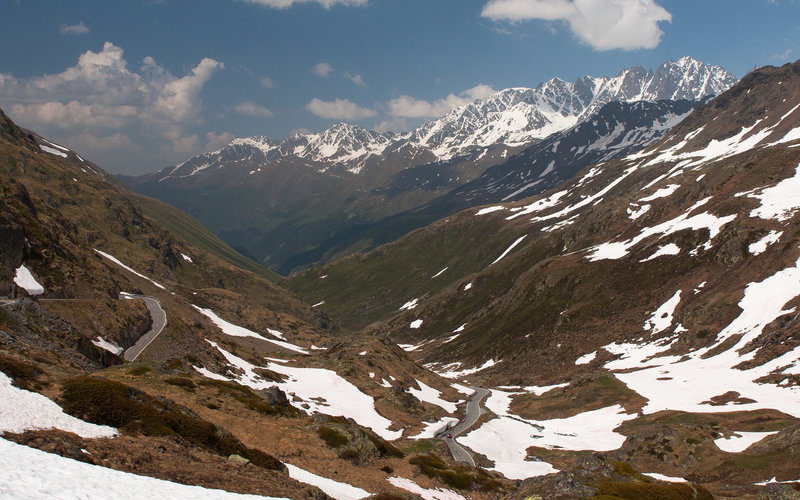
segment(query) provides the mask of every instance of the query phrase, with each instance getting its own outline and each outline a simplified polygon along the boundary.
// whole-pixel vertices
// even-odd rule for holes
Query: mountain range
[[[452,110],[442,118],[425,123],[411,132],[378,134],[357,126],[340,123],[319,134],[297,134],[283,141],[256,136],[236,140],[218,151],[196,156],[177,166],[137,178],[119,178],[134,190],[173,204],[192,214],[229,244],[267,266],[285,274],[295,268],[356,251],[366,251],[387,241],[357,234],[373,225],[404,212],[410,212],[479,177],[489,166],[503,169],[507,159],[527,146],[582,123],[597,123],[592,117],[610,103],[621,103],[689,100],[695,102],[729,88],[737,79],[723,69],[688,58],[666,62],[654,72],[638,67],[627,69],[610,78],[583,77],[571,83],[555,78],[534,88],[511,88]],[[665,131],[675,113],[665,105],[636,118],[617,116],[621,120],[661,120],[661,127],[647,127],[648,140]],[[633,148],[646,138],[634,134],[623,138]],[[342,249],[341,240],[356,241]],[[629,107],[631,114],[644,111]],[[654,116],[661,109],[663,117]]]
[[[452,191],[452,213],[366,253],[352,254],[281,277],[244,258],[181,210],[131,191],[78,153],[15,125],[0,111],[0,391],[0,490],[12,497],[28,497],[34,483],[38,494],[100,498],[130,495],[229,498],[231,492],[297,499],[404,498],[472,499],[587,498],[793,498],[800,475],[800,328],[800,64],[756,69],[720,95],[703,101],[608,102],[571,127],[512,153],[503,145],[490,146],[484,158],[507,151],[508,171],[473,165],[483,150],[431,164],[474,172],[474,182]],[[270,168],[293,181],[297,159],[278,159]],[[340,166],[338,173],[348,184],[371,174],[367,162],[357,175]],[[322,185],[334,174],[309,167],[302,172]],[[223,173],[228,168],[207,167],[188,179]],[[435,176],[406,178],[424,187],[437,184]],[[474,423],[453,427],[477,406]],[[489,203],[460,210],[457,203]],[[455,459],[458,445],[469,459]]]

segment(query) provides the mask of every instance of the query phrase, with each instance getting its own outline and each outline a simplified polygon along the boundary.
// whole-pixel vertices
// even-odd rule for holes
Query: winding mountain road
[[[143,300],[150,314],[152,321],[151,327],[133,346],[129,348],[122,354],[122,358],[129,362],[135,361],[138,356],[163,330],[167,324],[167,318],[166,313],[158,299],[154,297],[142,295],[126,293],[120,293],[120,298],[137,298]]]
[[[455,460],[466,463],[473,467],[476,465],[470,453],[455,441],[456,437],[467,430],[476,423],[480,416],[481,412],[481,401],[488,395],[490,391],[484,388],[474,388],[476,392],[467,401],[465,417],[457,425],[438,434],[437,437],[442,438],[445,442]]]

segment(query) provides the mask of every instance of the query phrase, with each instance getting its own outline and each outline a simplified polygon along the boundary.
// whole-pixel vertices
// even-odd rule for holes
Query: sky
[[[723,67],[740,78],[755,67],[784,64],[800,59],[800,0],[123,0],[3,0],[0,6],[0,108],[17,123],[75,151],[113,173],[143,174],[182,162],[195,154],[218,149],[234,138],[261,135],[281,140],[298,131],[320,132],[341,120],[379,131],[405,131],[445,114],[452,108],[508,87],[534,87],[556,76],[569,81],[585,75],[610,77],[631,65],[654,69],[664,62],[686,56]]]

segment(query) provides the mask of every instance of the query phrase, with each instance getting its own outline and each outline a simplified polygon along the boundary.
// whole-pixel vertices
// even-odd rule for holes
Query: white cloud
[[[155,103],[155,109],[174,120],[183,121],[192,118],[196,113],[196,106],[201,89],[215,71],[225,68],[223,64],[211,58],[205,58],[193,69],[191,74],[169,82],[161,89]]]
[[[201,149],[200,140],[197,134],[193,134],[186,136],[182,136],[172,139],[172,148],[165,151],[168,153],[173,153],[185,157],[196,153]]]
[[[320,62],[315,65],[312,69],[312,73],[320,77],[328,77],[333,70],[333,66],[326,62]]]
[[[344,76],[358,86],[364,88],[368,86],[360,74],[352,74],[347,70],[344,75]]]
[[[83,21],[80,21],[79,23],[72,25],[61,25],[60,29],[60,33],[64,35],[75,35],[86,34],[90,32],[89,28],[85,25]]]
[[[272,79],[266,76],[259,79],[259,83],[262,87],[270,89],[274,89],[275,85]]]
[[[200,92],[213,73],[223,68],[223,63],[205,57],[187,76],[176,78],[149,57],[143,61],[141,74],[130,71],[121,48],[107,41],[100,52],[87,51],[78,58],[78,63],[62,72],[24,80],[5,78],[0,81],[0,92],[4,101],[14,103],[11,107],[13,117],[31,127],[73,129],[77,127],[84,129],[105,129],[137,124],[150,128],[195,122],[201,108]]]
[[[380,133],[390,132],[388,131],[400,132],[409,130],[411,127],[407,118],[395,117],[390,119],[384,120],[372,127],[372,131],[373,130]]]
[[[147,168],[141,155],[154,155],[161,150],[171,154],[186,153],[192,147],[200,147],[201,141],[195,134],[187,133],[186,128],[201,125],[202,89],[215,73],[225,67],[222,63],[205,57],[184,76],[175,76],[149,56],[143,60],[139,71],[130,69],[121,48],[107,41],[99,52],[87,51],[80,55],[76,64],[61,72],[25,79],[18,79],[9,74],[0,75],[0,106],[4,106],[15,121],[46,136],[57,138],[90,157],[96,151],[100,160],[109,158],[118,165],[126,163],[132,168]],[[140,156],[102,154],[118,148],[135,149]],[[159,167],[168,160],[158,158]]]
[[[347,99],[337,99],[333,101],[323,101],[317,98],[313,98],[305,107],[306,110],[322,118],[342,120],[358,120],[373,117],[378,114],[375,110],[360,106]]]
[[[280,9],[291,7],[292,5],[302,3],[313,2],[317,3],[323,7],[328,9],[335,5],[340,4],[344,6],[365,6],[368,4],[368,0],[242,0],[248,3],[257,4]]]
[[[226,132],[219,134],[212,132],[208,132],[206,135],[206,144],[204,149],[207,151],[214,151],[218,150],[227,145],[231,143],[235,137],[233,134]]]
[[[234,111],[240,114],[253,117],[257,117],[261,118],[266,117],[273,117],[274,113],[270,110],[251,101],[245,101],[238,104],[234,107]]]
[[[0,80],[0,94],[6,102],[16,103],[11,106],[15,119],[23,121],[27,127],[100,129],[119,128],[127,125],[138,124],[149,128],[196,122],[201,106],[199,94],[205,84],[215,72],[224,67],[222,63],[206,57],[185,76],[176,78],[149,57],[143,61],[141,74],[129,70],[121,48],[107,41],[100,52],[87,51],[80,56],[77,64],[59,73],[23,80],[11,77]]]
[[[653,0],[490,0],[484,5],[481,15],[496,21],[505,21],[516,22],[530,20],[562,21],[567,23],[573,33],[584,43],[599,51],[618,49],[629,50],[655,48],[659,43],[663,34],[658,23],[666,21],[671,23],[672,15]]]
[[[466,105],[477,99],[483,99],[488,97],[497,92],[489,86],[484,84],[480,84],[475,87],[466,90],[458,95],[451,94],[446,97],[433,101],[420,100],[413,97],[404,95],[391,100],[387,104],[388,114],[394,117],[407,118],[437,118],[443,116],[456,107]]]
[[[75,136],[68,138],[66,142],[70,144],[82,144],[82,152],[84,152],[93,158],[99,152],[112,152],[129,151],[135,149],[133,141],[126,135],[121,133],[117,133],[106,136],[97,136],[88,132],[84,132]]]

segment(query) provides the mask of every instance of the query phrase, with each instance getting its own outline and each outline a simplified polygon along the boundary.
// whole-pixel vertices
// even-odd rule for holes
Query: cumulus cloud
[[[466,90],[458,95],[451,94],[446,97],[432,101],[421,100],[410,96],[404,95],[391,100],[387,104],[388,114],[394,117],[405,118],[422,118],[424,119],[441,117],[456,107],[468,104],[477,99],[483,99],[488,97],[497,92],[489,86],[484,84],[480,84],[475,87]]]
[[[365,6],[368,4],[368,0],[241,0],[249,3],[263,5],[269,7],[281,9],[288,8],[295,4],[313,2],[320,5],[326,9],[330,9],[334,5],[340,4],[344,6]]]
[[[114,134],[103,136],[95,135],[87,132],[83,132],[75,136],[68,138],[66,142],[73,144],[81,144],[88,149],[94,152],[102,151],[105,152],[117,153],[125,151],[130,151],[135,149],[134,143],[127,135],[118,132]]]
[[[376,116],[377,112],[373,109],[362,107],[347,99],[336,99],[333,101],[324,101],[314,97],[305,107],[305,109],[321,118],[352,121]]]
[[[364,88],[368,87],[366,83],[363,78],[360,74],[352,74],[347,70],[344,75],[344,76],[358,86]]]
[[[273,117],[274,113],[270,110],[251,101],[245,101],[238,104],[234,107],[234,111],[240,114],[248,116],[262,118],[269,117]]]
[[[208,132],[206,135],[206,141],[205,149],[208,151],[214,151],[218,150],[232,142],[235,137],[233,134],[226,132],[219,134],[212,132]]]
[[[25,80],[18,80],[12,77],[0,80],[0,92],[6,101],[18,103],[11,107],[15,116],[29,125],[72,129],[77,126],[88,129],[117,128],[137,122],[146,126],[160,125],[185,124],[197,119],[201,105],[199,95],[204,85],[216,71],[225,67],[222,63],[206,57],[186,75],[179,78],[172,75],[150,58],[144,59],[141,74],[130,71],[121,48],[107,41],[100,52],[87,51],[80,56],[77,64],[57,74],[50,74]]]
[[[188,151],[191,145],[199,146],[199,138],[187,133],[185,129],[202,123],[200,112],[202,108],[201,90],[214,74],[225,67],[221,62],[205,57],[184,76],[175,76],[147,56],[137,71],[130,68],[121,48],[107,41],[99,52],[87,51],[79,56],[77,63],[61,72],[25,79],[18,79],[8,74],[0,76],[0,104],[8,110],[12,118],[24,126],[51,137],[73,138],[72,147],[89,155],[94,151],[101,153],[113,148],[128,147],[126,140],[135,142],[150,141],[151,145],[140,150],[155,150],[162,146],[173,153]]]
[[[89,28],[85,25],[83,21],[80,21],[79,23],[71,25],[61,25],[60,29],[60,33],[64,35],[75,35],[86,34],[90,32]]]
[[[660,42],[663,33],[659,26],[659,22],[671,22],[672,15],[653,0],[489,0],[483,7],[481,15],[492,20],[516,22],[531,20],[564,21],[580,41],[599,51],[618,49],[629,50],[655,48]]]
[[[380,133],[391,132],[389,131],[398,132],[409,130],[411,126],[408,119],[399,117],[393,117],[393,118],[382,121],[370,128],[375,131]]]
[[[326,62],[319,62],[311,69],[312,73],[320,77],[324,78],[329,76],[333,71],[332,65]]]

